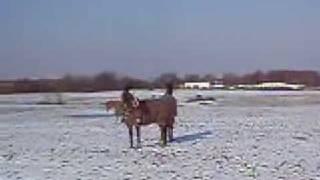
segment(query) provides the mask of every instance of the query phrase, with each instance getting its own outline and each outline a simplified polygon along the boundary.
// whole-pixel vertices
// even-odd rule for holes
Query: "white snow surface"
[[[127,128],[114,117],[111,112],[105,112],[103,104],[106,100],[118,99],[121,92],[83,93],[66,93],[61,95],[65,103],[61,105],[47,104],[36,104],[49,94],[0,95],[0,180],[15,179],[37,180],[52,179],[62,180],[135,179],[231,179],[263,179],[267,180],[280,179],[320,179],[320,92],[314,91],[213,91],[180,90],[175,92],[179,104],[174,133],[175,141],[163,148],[158,145],[160,135],[159,128],[155,125],[142,127],[142,148],[130,150]],[[213,96],[218,100],[214,103],[207,105],[201,105],[194,103],[189,104],[184,101],[198,94]],[[140,99],[149,98],[156,93],[163,93],[162,89],[153,91],[133,91]]]

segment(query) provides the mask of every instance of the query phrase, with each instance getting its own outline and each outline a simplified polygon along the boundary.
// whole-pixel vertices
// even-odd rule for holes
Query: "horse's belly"
[[[149,125],[155,123],[153,122],[143,122],[139,123],[139,125]]]

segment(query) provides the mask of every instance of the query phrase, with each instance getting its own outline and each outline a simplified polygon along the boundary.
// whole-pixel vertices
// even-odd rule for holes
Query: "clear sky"
[[[91,74],[107,70],[143,77],[153,77],[163,72],[194,73],[217,73],[230,72],[241,73],[260,69],[264,70],[275,69],[307,69],[320,70],[320,0],[314,0],[159,0],[0,0],[0,78],[33,77],[53,77],[60,76],[66,73]]]

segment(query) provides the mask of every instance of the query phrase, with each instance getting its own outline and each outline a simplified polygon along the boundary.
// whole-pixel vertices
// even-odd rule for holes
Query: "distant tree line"
[[[152,80],[148,80],[125,76],[112,72],[106,72],[100,73],[94,76],[86,76],[66,75],[59,79],[42,79],[38,80],[26,79],[20,79],[12,81],[0,81],[0,93],[20,93],[43,92],[93,92],[109,90],[118,90],[122,89],[127,85],[137,89],[141,88],[145,89],[162,88],[168,83],[172,83],[178,85],[187,82],[207,81],[212,82],[218,81],[222,82],[226,85],[247,84],[256,84],[262,82],[282,82],[300,84],[305,84],[306,86],[313,87],[320,86],[320,74],[315,71],[304,71],[282,70],[278,70],[276,71],[267,71],[269,72],[258,71],[241,75],[231,73],[227,73],[219,77],[213,74],[202,75],[194,74],[187,74],[182,77],[175,73],[165,73]]]
[[[255,84],[263,82],[284,82],[294,84],[303,84],[309,87],[313,87],[320,86],[320,75],[318,72],[314,71],[304,71],[282,70],[277,70],[275,71],[271,71],[265,72],[261,71],[257,71],[253,73],[245,74],[240,76],[235,74],[228,73],[223,76],[223,80],[226,85],[245,84]]]
[[[286,70],[275,70],[271,71],[264,72],[262,71],[258,71],[241,75],[236,74],[232,73],[226,73],[219,77],[214,74],[208,74],[201,76],[197,74],[187,74],[182,77],[177,76],[177,74],[173,73],[167,73],[161,75],[151,83],[157,87],[162,87],[165,83],[169,82],[173,82],[176,84],[180,84],[184,82],[191,82],[208,81],[213,83],[217,81],[222,82],[226,85],[250,84],[256,84],[264,82],[284,82],[292,84],[303,84],[309,87],[316,87],[320,86],[320,74],[316,71],[308,71]]]

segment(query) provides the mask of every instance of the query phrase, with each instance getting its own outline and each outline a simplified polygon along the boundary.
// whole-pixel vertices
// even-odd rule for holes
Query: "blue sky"
[[[260,69],[264,70],[275,69],[307,69],[320,70],[320,0],[268,0],[264,1],[248,0],[165,0],[158,1],[152,0],[56,0],[0,0],[0,79],[22,77],[53,77],[60,76],[66,73],[85,74],[92,74],[106,70],[116,71],[121,73],[143,77],[153,77],[163,72],[194,73],[217,73],[230,72],[241,73]]]

